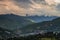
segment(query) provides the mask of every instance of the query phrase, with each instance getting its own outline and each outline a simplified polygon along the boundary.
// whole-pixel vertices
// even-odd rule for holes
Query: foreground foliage
[[[5,38],[0,38],[0,40],[60,40],[60,33],[57,33],[53,34],[53,32],[47,32],[49,33],[39,34],[41,33],[37,34],[26,36],[15,37],[7,38],[9,37]]]

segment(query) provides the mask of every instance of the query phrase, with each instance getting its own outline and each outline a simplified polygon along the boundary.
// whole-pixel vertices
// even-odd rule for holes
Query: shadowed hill
[[[35,22],[33,22],[29,19],[23,16],[20,16],[12,14],[3,14],[5,15],[0,15],[0,27],[6,29],[13,31],[14,34],[20,34],[21,32],[20,28],[24,28],[22,27],[26,26],[30,24],[33,24]]]
[[[42,31],[45,32],[54,31],[52,32],[57,31],[59,32],[60,30],[60,18],[57,18],[51,21],[46,21],[38,23],[35,23],[31,25],[29,25],[23,28],[20,29],[24,31],[22,32],[29,33],[34,33],[32,32],[37,33],[38,33]]]
[[[0,39],[5,38],[3,39],[8,38],[13,36],[13,33],[15,35],[13,32],[13,31],[6,29],[0,27]]]
[[[0,15],[0,27],[1,27],[13,30],[14,29],[16,29],[16,27],[19,28],[25,26],[29,24],[32,24],[33,22],[29,20],[27,19],[29,18],[25,18],[25,17],[12,14],[6,14],[4,15]]]

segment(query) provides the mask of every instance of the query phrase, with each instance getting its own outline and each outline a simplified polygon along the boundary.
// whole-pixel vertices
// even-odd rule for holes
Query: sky
[[[0,0],[0,14],[11,14],[12,13],[17,15],[24,16],[27,14],[32,15],[44,15],[48,16],[46,15],[51,16],[60,16],[60,0]]]

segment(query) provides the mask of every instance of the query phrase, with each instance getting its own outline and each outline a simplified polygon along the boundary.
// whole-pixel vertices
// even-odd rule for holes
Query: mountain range
[[[33,33],[46,32],[60,32],[60,17],[58,18],[57,18],[51,21],[47,21],[36,23],[32,24],[20,29],[22,32],[23,33]]]
[[[51,17],[47,16],[20,16],[12,14],[3,14],[5,15],[0,15],[0,28],[1,28],[0,32],[1,30],[0,34],[9,36],[10,35],[12,36],[12,35],[16,36],[15,35],[25,34],[32,33],[37,33],[41,31],[46,31],[44,30],[49,31],[59,31],[60,29],[59,30],[60,26],[59,28],[60,24],[59,26],[60,22],[60,18],[55,16],[49,16]],[[5,37],[5,36],[4,35],[4,37]],[[10,34],[9,34],[9,33],[10,33]]]
[[[33,22],[26,18],[21,16],[11,14],[7,14],[5,15],[0,15],[0,27],[12,30],[14,30],[21,27],[25,26],[29,24],[32,24]]]
[[[50,21],[57,18],[57,16],[48,16],[40,15],[42,16],[35,15],[33,16],[25,16],[28,18],[32,20],[37,23],[40,22],[46,21]]]

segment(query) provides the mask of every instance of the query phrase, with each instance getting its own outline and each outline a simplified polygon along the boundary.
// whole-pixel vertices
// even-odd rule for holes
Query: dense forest
[[[43,34],[38,33],[40,34],[37,34],[26,36],[15,37],[7,38],[9,37],[5,38],[0,38],[0,40],[60,40],[60,33],[48,32]]]

